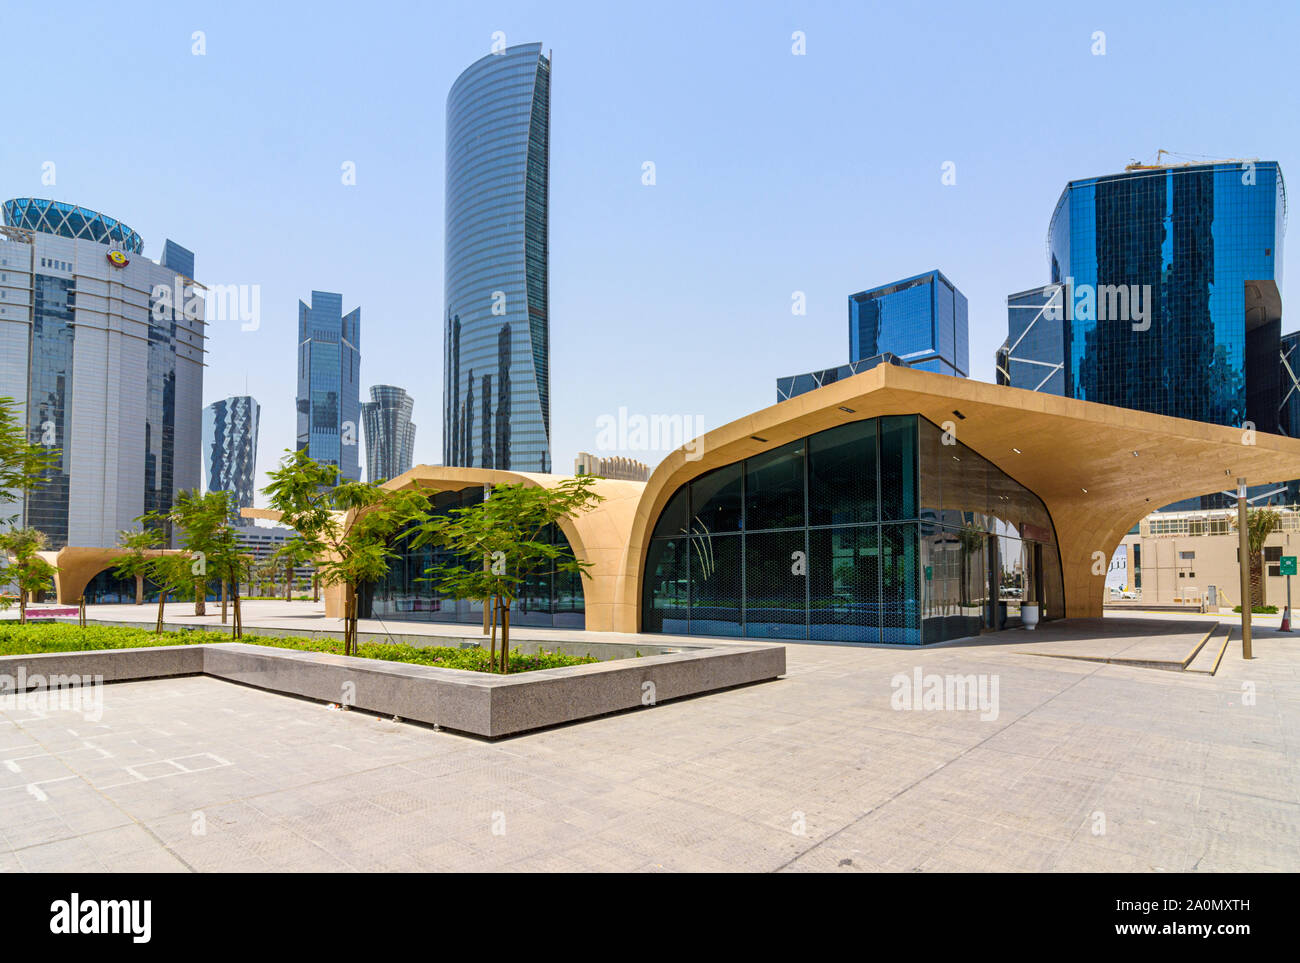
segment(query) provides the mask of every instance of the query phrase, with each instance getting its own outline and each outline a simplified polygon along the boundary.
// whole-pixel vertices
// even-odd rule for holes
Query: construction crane
[[[1134,160],[1125,166],[1125,171],[1146,170],[1158,170],[1176,167],[1197,166],[1215,164],[1240,164],[1257,162],[1259,158],[1234,158],[1218,159],[1202,158],[1197,160],[1187,161],[1179,164],[1161,163],[1162,158],[1166,156],[1172,157],[1177,156],[1183,157],[1196,156],[1187,154],[1180,154],[1163,149],[1158,149],[1156,155],[1156,164],[1145,164]]]

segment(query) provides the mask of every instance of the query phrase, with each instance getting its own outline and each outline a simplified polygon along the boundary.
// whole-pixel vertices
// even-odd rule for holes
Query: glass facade
[[[143,238],[122,222],[98,212],[69,203],[37,198],[15,198],[4,202],[5,225],[68,238],[84,239],[118,248],[133,254],[141,254],[143,250]],[[186,276],[192,276],[194,255],[190,254],[190,273]]]
[[[250,396],[235,396],[208,404],[203,413],[203,466],[208,491],[229,491],[234,493],[238,508],[253,507],[260,405]],[[253,525],[252,519],[237,518],[237,525]]]
[[[818,640],[832,642],[921,644],[976,634],[983,628],[1018,624],[1022,603],[1039,603],[1043,619],[1064,617],[1064,596],[1058,551],[1050,517],[1039,499],[991,463],[917,415],[903,415],[850,422],[700,476],[675,491],[658,518],[646,553],[642,591],[642,631],[673,634]]]
[[[1007,296],[1008,337],[997,353],[996,380],[998,384],[1061,395],[1068,394],[1069,375],[1066,346],[1068,329],[1064,309],[1064,285],[1054,284]]]
[[[833,368],[799,375],[777,378],[777,402],[783,401],[874,368],[881,364],[908,367],[907,363],[892,354],[882,354]]]
[[[27,407],[29,443],[59,448],[58,463],[43,474],[41,482],[27,495],[26,524],[45,532],[51,547],[58,548],[69,544],[69,506],[72,453],[70,449],[73,386],[75,286],[71,278],[61,278],[38,273],[33,276],[33,309]]]
[[[543,472],[551,471],[550,304],[547,250],[549,225],[551,65],[540,44],[530,42],[481,58],[456,79],[447,98],[446,287],[445,371],[443,375],[443,464]]]
[[[886,353],[896,355],[910,366],[922,370],[963,377],[969,374],[968,312],[967,299],[940,271],[934,271],[848,296],[850,362]]]
[[[359,450],[361,423],[359,377],[359,341],[360,307],[343,316],[341,294],[312,291],[312,305],[299,302],[298,390],[297,395],[297,449],[306,451],[315,461],[338,466],[342,481],[361,481]]]
[[[416,426],[412,424],[413,400],[404,389],[390,385],[375,385],[370,388],[371,401],[362,404],[367,456],[367,479],[371,482],[380,482],[397,477],[412,468],[414,441]]]
[[[550,62],[537,42],[508,48],[474,62],[454,83],[447,98],[446,173],[444,440],[443,461],[445,465],[550,472],[548,233]]]
[[[112,546],[143,512],[169,509],[176,490],[199,487],[205,301],[193,280],[194,253],[167,239],[161,262],[143,257],[140,237],[119,221],[76,205],[20,197],[4,203],[5,227],[0,230],[0,337],[5,364],[0,365],[0,393],[24,405],[30,441],[59,450],[58,463],[19,507],[25,524],[42,529],[54,550],[67,546]],[[125,250],[130,256],[113,261],[106,255]]]
[[[1050,279],[1067,286],[1066,392],[1076,398],[1235,427],[1250,419],[1263,431],[1276,431],[1277,346],[1280,333],[1280,298],[1273,309],[1255,303],[1262,288],[1275,293],[1281,286],[1282,246],[1285,223],[1285,189],[1280,167],[1274,162],[1236,162],[1134,171],[1070,182],[1057,204],[1048,234]],[[1144,317],[1134,307],[1143,304]]]
[[[461,623],[482,625],[483,607],[480,601],[451,598],[438,591],[433,581],[427,580],[426,571],[435,564],[451,564],[459,560],[440,546],[427,545],[415,550],[409,547],[406,534],[394,541],[399,554],[390,564],[388,573],[361,602],[362,616],[404,620]],[[585,605],[581,574],[575,573],[538,572],[526,578],[527,591],[511,606],[511,625],[581,628],[585,627]],[[481,502],[485,496],[483,487],[470,487],[457,492],[439,492],[430,499],[435,514],[446,514],[457,508]],[[568,547],[568,543],[562,532],[551,530],[545,537]],[[482,559],[459,559],[460,564],[482,565]]]

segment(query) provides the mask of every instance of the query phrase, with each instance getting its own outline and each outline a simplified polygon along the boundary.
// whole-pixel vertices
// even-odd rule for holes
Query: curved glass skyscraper
[[[1249,419],[1260,431],[1278,431],[1280,296],[1286,205],[1283,177],[1276,161],[1234,162],[1143,168],[1068,183],[1057,205],[1048,232],[1051,282],[1065,285],[1063,357],[1046,360],[1063,369],[1063,393],[1082,399],[1218,424],[1240,425]]]
[[[448,465],[550,472],[548,237],[550,61],[538,43],[510,47],[476,61],[454,83],[447,99],[444,387],[443,461]]]

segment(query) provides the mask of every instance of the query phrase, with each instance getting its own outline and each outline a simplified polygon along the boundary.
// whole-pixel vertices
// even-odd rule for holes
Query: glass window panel
[[[737,636],[742,633],[742,590],[741,535],[723,535],[693,536],[689,539],[690,613],[690,633],[698,635]]]
[[[746,533],[745,538],[745,612],[746,634],[751,637],[804,639],[806,635],[807,600],[806,595],[807,567],[803,528],[794,531],[782,532]]]
[[[882,525],[880,538],[882,582],[881,589],[882,611],[882,640],[887,643],[916,644],[921,643],[918,539],[917,524]]]
[[[645,601],[643,608],[642,631],[684,635],[688,633],[688,588],[687,557],[688,541],[685,537],[652,539],[647,555],[643,589]]]
[[[916,416],[892,416],[880,419],[880,470],[881,520],[917,518],[917,491]]]
[[[805,524],[804,511],[804,460],[805,442],[801,440],[747,459],[746,465],[745,496],[746,507],[745,529],[749,531],[767,529],[801,527]]]
[[[813,530],[809,534],[810,623],[809,637],[813,639],[846,642],[879,642],[881,638],[879,593],[880,575],[877,526],[857,527]]]
[[[680,487],[666,504],[656,524],[654,531],[655,536],[672,536],[684,533],[688,530],[690,485],[688,484]]]
[[[876,421],[871,419],[848,424],[812,435],[808,440],[809,474],[809,524],[814,525],[839,525],[877,521]]]
[[[977,635],[982,627],[988,580],[986,566],[985,533],[973,528],[952,530],[923,524],[921,543],[922,584],[922,635],[926,643]]]
[[[692,508],[691,531],[697,534],[705,534],[717,532],[737,532],[741,529],[742,489],[741,462],[711,472],[695,480],[691,486],[691,504]]]

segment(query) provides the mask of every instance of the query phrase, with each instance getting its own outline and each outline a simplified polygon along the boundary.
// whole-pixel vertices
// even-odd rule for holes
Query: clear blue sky
[[[145,237],[147,255],[156,259],[167,236],[194,250],[200,282],[261,285],[262,327],[211,326],[204,402],[247,390],[262,404],[261,472],[294,442],[296,303],[314,288],[342,292],[346,309],[362,306],[362,384],[397,383],[416,397],[417,463],[441,461],[444,103],[451,82],[504,31],[509,44],[540,40],[553,51],[551,225],[551,363],[554,466],[569,472],[575,452],[594,447],[601,413],[685,414],[711,428],[775,401],[774,378],[847,361],[846,294],[938,266],[969,297],[972,376],[993,381],[993,351],[1006,335],[1005,295],[1046,281],[1045,235],[1052,208],[1067,180],[1111,172],[1164,148],[1195,156],[1273,158],[1300,185],[1296,5],[1191,3],[998,4],[993,11],[940,3],[921,5],[792,2],[604,4],[258,3],[5,3],[0,15],[10,102],[0,154],[0,193],[72,200],[124,220]],[[1284,271],[1296,278],[1300,241],[1290,239]],[[791,292],[806,292],[807,316],[791,315]],[[56,163],[57,186],[41,185],[43,162]],[[356,163],[357,186],[341,185],[343,162]],[[657,185],[642,186],[643,161],[656,163]],[[794,30],[806,33],[806,56],[791,55]],[[943,162],[956,163],[957,185],[941,184]],[[1106,32],[1106,56],[1091,54],[1096,30]],[[196,30],[205,31],[206,55],[191,54]],[[629,452],[654,465],[661,453]]]

